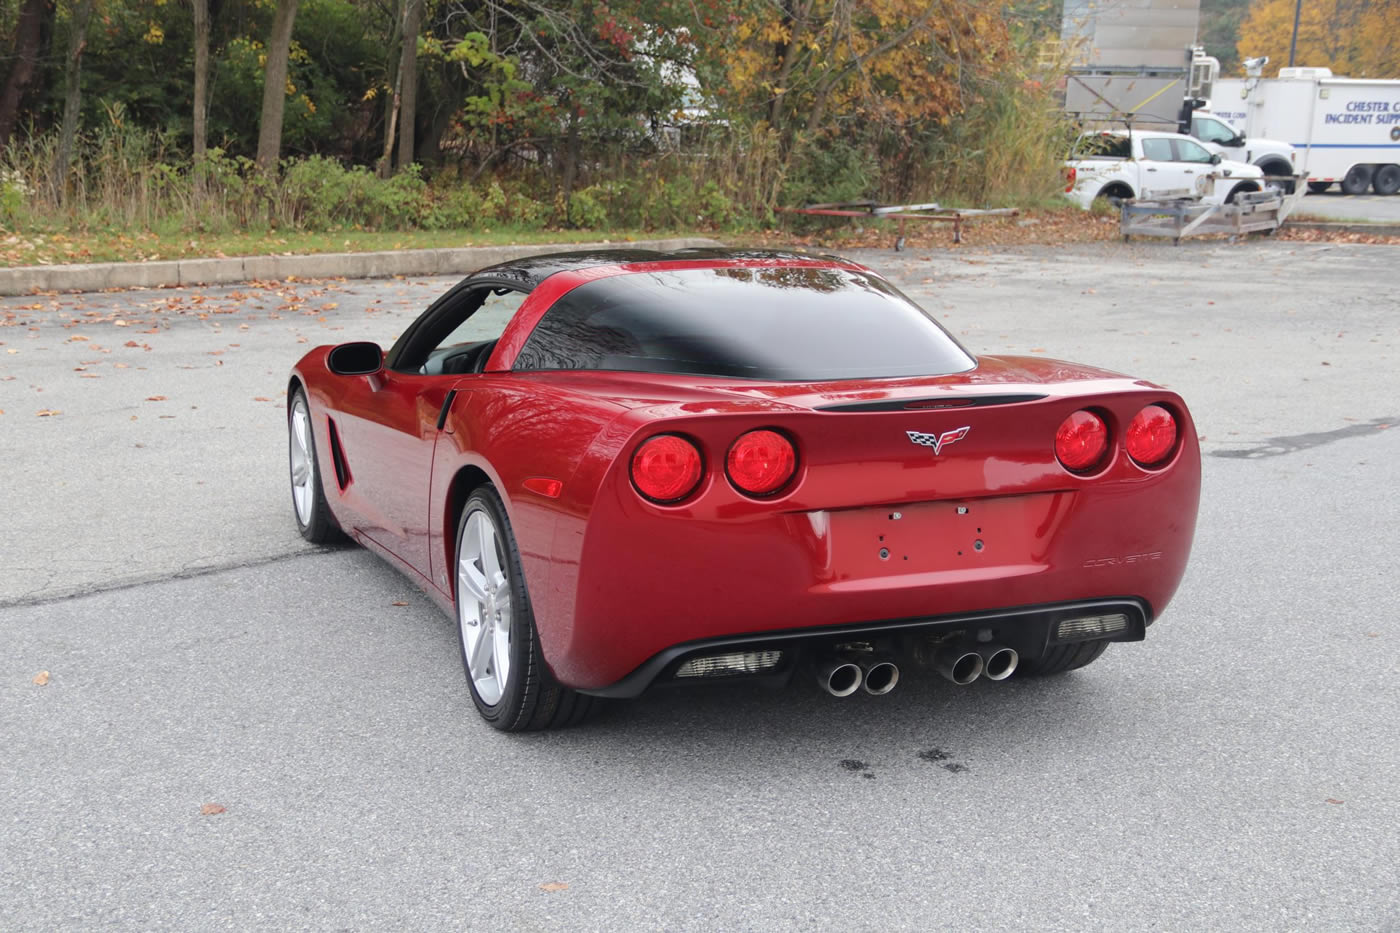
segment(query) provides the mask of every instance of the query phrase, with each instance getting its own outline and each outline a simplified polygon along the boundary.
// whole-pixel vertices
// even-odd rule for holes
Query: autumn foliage
[[[1339,77],[1400,79],[1400,3],[1395,0],[1304,0],[1299,21],[1295,62],[1299,66],[1330,68]],[[1270,61],[1264,72],[1267,77],[1277,75],[1278,69],[1288,65],[1296,5],[1295,0],[1254,0],[1240,29],[1238,47],[1241,58],[1267,55]]]

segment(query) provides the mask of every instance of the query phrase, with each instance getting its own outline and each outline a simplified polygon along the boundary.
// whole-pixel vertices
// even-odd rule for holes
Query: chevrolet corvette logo
[[[912,431],[905,431],[912,443],[932,448],[934,454],[938,455],[944,447],[961,439],[966,436],[969,430],[968,425],[936,435]]]

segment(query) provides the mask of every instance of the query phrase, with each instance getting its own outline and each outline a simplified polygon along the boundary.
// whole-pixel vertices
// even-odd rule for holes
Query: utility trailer
[[[1186,236],[1224,233],[1232,239],[1253,232],[1271,233],[1280,227],[1306,192],[1305,185],[1297,184],[1289,194],[1278,188],[1241,194],[1230,204],[1213,204],[1186,198],[1148,200],[1134,198],[1120,204],[1120,230],[1126,242],[1134,235],[1171,238],[1176,246]]]
[[[1289,142],[1297,151],[1296,171],[1308,173],[1310,190],[1322,191],[1339,181],[1345,194],[1363,194],[1369,189],[1386,196],[1400,192],[1400,80],[1335,78],[1328,68],[1283,68],[1277,78],[1263,78],[1255,74],[1243,79],[1217,79],[1211,93],[1209,112],[1242,127],[1248,137],[1267,137]]]
[[[899,220],[893,247],[895,251],[903,251],[905,244],[906,221],[910,219],[951,223],[956,244],[961,244],[963,225],[968,221],[983,217],[998,216],[1018,216],[1018,208],[966,209],[946,208],[937,203],[882,205],[873,201],[856,201],[815,204],[810,204],[803,207],[779,207],[780,212],[806,215],[857,218],[883,218]]]

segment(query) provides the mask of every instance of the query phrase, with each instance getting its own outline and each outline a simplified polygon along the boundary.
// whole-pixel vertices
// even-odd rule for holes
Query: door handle
[[[1151,172],[1156,172],[1159,170],[1153,167],[1150,167],[1145,170]]]

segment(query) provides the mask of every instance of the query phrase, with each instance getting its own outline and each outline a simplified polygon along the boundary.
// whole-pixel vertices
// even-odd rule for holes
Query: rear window
[[[768,267],[650,271],[617,275],[584,284],[567,293],[542,317],[516,359],[515,370],[618,370],[793,381],[945,374],[970,369],[975,361],[920,308],[883,281],[861,273],[835,269]]]

